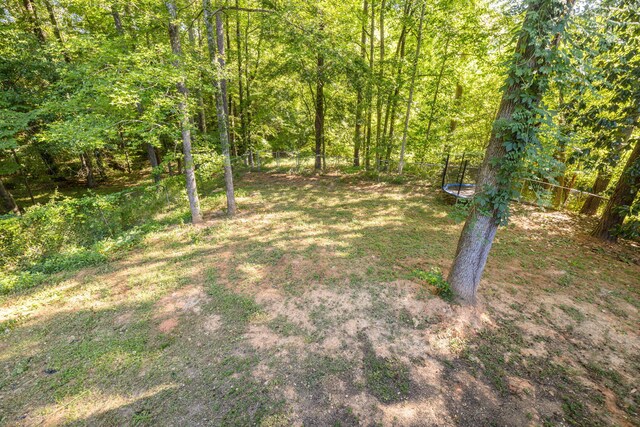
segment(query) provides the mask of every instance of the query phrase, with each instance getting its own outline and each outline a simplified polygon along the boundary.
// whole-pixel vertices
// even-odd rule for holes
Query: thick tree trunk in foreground
[[[640,188],[640,139],[636,144],[617,183],[614,191],[608,202],[600,220],[592,232],[592,236],[605,240],[616,242],[618,237],[616,231],[623,223],[626,217],[626,211],[620,209],[624,206],[630,206],[635,199]]]
[[[514,174],[513,169],[501,170],[505,162],[519,161],[522,155],[513,158],[513,151],[508,154],[504,143],[523,144],[515,134],[510,134],[507,127],[516,108],[523,109],[535,109],[547,86],[543,81],[522,81],[515,75],[514,66],[508,78],[514,82],[508,86],[502,98],[494,126],[476,184],[477,191],[492,190],[501,195],[508,194],[509,179]],[[448,277],[448,281],[458,296],[467,303],[475,303],[477,289],[502,215],[499,207],[490,202],[491,206],[481,211],[477,205],[472,206],[459,240],[454,261]],[[546,63],[545,59],[540,53],[552,34],[546,34],[540,29],[537,34],[530,29],[547,28],[547,22],[551,23],[557,21],[568,13],[572,2],[566,7],[561,7],[552,0],[535,0],[530,3],[516,48],[514,60],[521,67],[528,67],[533,77],[543,79],[539,73],[540,67]],[[525,86],[528,101],[521,95]]]
[[[216,102],[216,110],[218,122],[218,128],[224,162],[224,174],[227,202],[227,214],[232,217],[236,211],[236,207],[229,145],[228,116],[226,81],[223,76],[225,72],[224,45],[224,35],[222,17],[219,11],[215,16],[216,24],[215,39],[209,0],[203,0],[203,4],[209,51],[211,60],[217,76],[214,81]]]
[[[4,187],[2,180],[0,180],[0,198],[2,198],[4,210],[7,212],[11,212],[17,214],[21,214],[21,209],[19,208],[10,192]]]
[[[592,195],[589,195],[585,201],[580,211],[581,214],[589,215],[592,216],[596,214],[602,200],[600,197],[596,197],[595,195],[598,195],[607,189],[611,178],[609,175],[600,170],[599,170],[596,177],[595,181],[591,190]]]
[[[414,92],[415,84],[422,39],[422,33],[425,9],[425,5],[423,3],[421,10],[418,33],[417,43],[412,75],[409,90],[409,95],[407,103],[407,108],[404,122],[404,126],[401,147],[398,170],[398,174],[402,175],[404,166],[404,160],[410,115]]]
[[[200,223],[202,220],[195,176],[195,170],[191,150],[191,138],[189,114],[187,104],[187,92],[185,79],[183,78],[175,84],[180,95],[180,100],[178,106],[183,147],[184,161],[184,169],[186,180],[186,184],[192,219],[192,223]],[[173,63],[174,67],[179,70],[181,67],[179,59],[182,55],[177,19],[177,13],[175,4],[167,0],[166,5],[170,15],[169,30],[170,40],[172,51],[176,58]]]

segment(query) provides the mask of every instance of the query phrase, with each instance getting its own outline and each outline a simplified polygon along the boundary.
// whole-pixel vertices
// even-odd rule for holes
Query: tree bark
[[[66,63],[70,63],[71,61],[70,57],[65,47],[63,38],[59,28],[57,20],[55,16],[55,12],[53,6],[49,0],[44,0],[45,6],[48,12],[49,19],[52,26],[55,37],[59,44],[62,51],[63,57]]]
[[[117,6],[114,2],[111,7],[111,13],[113,18],[116,31],[119,36],[123,36],[124,35],[124,31],[120,14],[117,8]]]
[[[477,290],[499,224],[503,217],[499,206],[490,201],[489,206],[482,209],[475,204],[472,206],[459,240],[454,261],[447,280],[455,292],[466,303],[475,303]],[[511,82],[503,95],[494,126],[476,184],[477,191],[482,192],[489,190],[498,194],[507,194],[510,183],[506,182],[513,176],[513,170],[502,171],[501,166],[509,160],[504,138],[515,137],[505,131],[506,123],[509,123],[516,108],[523,109],[536,108],[548,84],[543,83],[520,82],[513,67],[507,80]],[[546,62],[540,53],[551,34],[546,34],[540,29],[536,34],[531,28],[548,28],[544,25],[547,21],[553,22],[567,15],[573,3],[569,2],[566,8],[550,3],[556,0],[535,0],[530,2],[528,11],[517,44],[514,59],[519,64],[525,61],[533,76],[539,75],[539,70]],[[527,94],[534,99],[523,100],[519,95],[523,84],[529,85]]]
[[[148,159],[150,163],[151,167],[151,174],[153,179],[156,184],[161,180],[161,176],[160,171],[158,168],[159,164],[154,147],[148,142],[144,144],[146,149]]]
[[[354,157],[353,162],[354,166],[359,167],[360,165],[360,150],[362,143],[362,127],[363,99],[362,82],[358,81],[357,97],[356,102],[356,114],[354,150]],[[366,58],[366,26],[368,15],[368,0],[364,0],[363,7],[363,13],[361,29],[361,34],[360,53],[362,61],[364,62]]]
[[[215,39],[209,0],[203,0],[203,5],[208,44],[211,62],[216,72],[216,77],[214,81],[219,136],[224,160],[224,174],[227,202],[227,214],[231,216],[235,215],[236,209],[233,180],[229,146],[228,118],[227,93],[227,83],[224,77],[225,69],[224,33],[221,12],[215,13],[216,26],[215,35]]]
[[[640,140],[638,140],[628,160],[612,194],[598,223],[591,234],[595,237],[612,242],[616,242],[618,238],[617,232],[622,225],[627,215],[626,210],[622,208],[626,206],[631,206],[637,195],[640,188]],[[628,133],[631,134],[633,127]]]
[[[238,80],[238,98],[239,102],[238,107],[238,116],[240,120],[240,137],[242,148],[246,154],[250,150],[248,138],[246,110],[246,106],[244,96],[244,87],[243,83],[244,77],[242,53],[240,18],[240,14],[239,10],[236,14],[236,44],[237,58]],[[235,2],[236,9],[239,5],[238,0],[237,0]]]
[[[462,98],[463,93],[463,89],[462,85],[459,84],[461,83],[456,83],[456,89],[454,97],[454,105],[455,107],[459,107],[461,98]],[[457,121],[454,116],[450,121],[449,130],[449,140],[452,137],[457,127]]]
[[[370,167],[370,151],[372,135],[372,111],[373,89],[374,63],[374,45],[375,37],[374,39],[375,25],[375,5],[374,0],[372,0],[370,5],[371,7],[370,26],[369,39],[370,37],[369,50],[369,75],[367,85],[367,98],[366,102],[367,114],[366,135],[365,146],[365,168],[367,171]]]
[[[428,122],[427,128],[425,136],[425,143],[429,144],[429,139],[433,122],[434,117],[441,83],[442,79],[445,69],[446,63],[448,59],[448,49],[450,41],[450,36],[448,35],[446,39],[444,51],[444,55],[442,61],[440,70],[436,81],[436,85],[431,105],[431,109],[429,117]]]
[[[26,11],[28,21],[32,22],[31,23],[33,32],[40,44],[44,44],[46,41],[46,37],[44,32],[40,24],[36,9],[31,0],[23,0],[23,4]]]
[[[87,188],[95,188],[95,179],[94,175],[93,162],[91,156],[87,153],[81,153],[80,156],[81,163],[85,173],[86,183]]]
[[[35,204],[35,200],[33,194],[28,178],[28,174],[25,168],[21,162],[19,158],[15,149],[11,149],[14,160],[18,166],[19,170],[28,193],[32,204]]]
[[[424,3],[421,7],[421,12],[420,16],[417,43],[410,86],[406,112],[402,139],[400,157],[398,168],[398,174],[402,175],[404,166],[404,161],[409,122],[414,91],[420,53],[421,48],[423,24],[424,20],[425,6]]]
[[[324,57],[322,53],[318,53],[316,71],[317,75],[315,103],[315,120],[314,124],[315,130],[315,169],[319,171],[323,166],[324,128],[324,80],[323,74],[324,70]]]
[[[184,168],[186,180],[186,185],[189,201],[192,219],[193,224],[202,222],[202,218],[197,190],[194,165],[191,149],[192,142],[191,138],[189,114],[187,104],[188,93],[186,87],[185,79],[183,75],[181,80],[176,83],[178,93],[180,94],[180,100],[178,104],[184,159]],[[176,58],[173,62],[174,68],[181,70],[180,59],[182,55],[177,18],[177,12],[175,4],[170,0],[165,3],[170,16],[169,27],[168,25],[171,46],[173,54]]]
[[[589,195],[585,201],[580,211],[581,214],[592,216],[596,214],[603,198],[595,197],[606,190],[610,182],[611,176],[599,169],[595,181],[591,190],[592,195]]]
[[[376,151],[375,149],[376,168],[379,172],[380,168],[380,164],[381,156],[380,151],[382,144],[381,140],[382,124],[382,113],[383,89],[385,50],[384,18],[385,4],[385,0],[382,0],[380,7],[379,29],[380,31],[380,52],[378,72],[377,93],[376,116]]]
[[[393,141],[394,135],[396,114],[399,96],[402,85],[402,75],[406,41],[407,27],[406,25],[407,19],[412,13],[411,8],[412,3],[407,1],[404,9],[402,22],[403,23],[399,39],[394,58],[397,63],[397,66],[393,92],[388,98],[385,115],[383,130],[382,142],[386,150],[384,161],[384,170],[388,172],[390,165],[390,159],[393,148]]]
[[[15,200],[9,191],[5,187],[1,179],[0,180],[0,198],[2,198],[4,208],[6,212],[11,212],[19,215],[22,211],[18,205],[16,204]]]

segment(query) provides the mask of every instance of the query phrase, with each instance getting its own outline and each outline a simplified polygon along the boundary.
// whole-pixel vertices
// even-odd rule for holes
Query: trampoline
[[[442,176],[442,185],[441,187],[443,192],[458,199],[470,200],[474,197],[476,186],[475,184],[468,183],[464,184],[464,180],[468,167],[468,160],[465,160],[465,154],[463,153],[461,161],[461,167],[457,166],[459,171],[454,182],[447,183],[447,174],[450,164],[450,154],[447,154]]]

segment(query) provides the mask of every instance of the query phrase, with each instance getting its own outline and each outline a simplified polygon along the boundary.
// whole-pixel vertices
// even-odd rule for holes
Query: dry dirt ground
[[[640,362],[639,314],[640,272],[639,249],[629,244],[606,245],[588,238],[576,225],[581,219],[568,214],[518,207],[511,225],[499,231],[481,286],[479,306],[471,309],[437,298],[418,272],[439,268],[446,275],[462,225],[449,215],[456,210],[433,189],[352,180],[335,176],[307,177],[252,173],[244,176],[236,185],[247,194],[239,199],[240,214],[232,220],[211,213],[204,226],[175,226],[148,236],[142,244],[120,259],[59,278],[40,287],[4,298],[0,304],[0,423],[7,425],[100,425],[419,426],[638,425]]]

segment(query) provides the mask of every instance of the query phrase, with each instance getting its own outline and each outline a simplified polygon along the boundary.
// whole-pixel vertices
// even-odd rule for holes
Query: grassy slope
[[[232,220],[212,216],[203,227],[178,226],[148,236],[142,245],[122,260],[64,276],[52,284],[6,298],[0,307],[0,422],[11,425],[71,424],[134,425],[439,425],[559,425],[631,425],[637,417],[639,391],[633,391],[640,376],[638,322],[640,268],[637,249],[602,246],[574,229],[572,217],[522,208],[509,227],[500,231],[483,280],[479,309],[450,305],[433,296],[413,272],[450,265],[460,227],[446,215],[452,210],[430,189],[346,181],[335,177],[309,178],[248,174],[238,184],[248,195],[239,199],[241,214]]]

